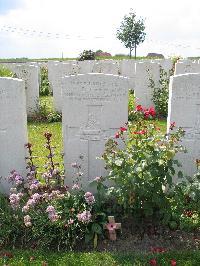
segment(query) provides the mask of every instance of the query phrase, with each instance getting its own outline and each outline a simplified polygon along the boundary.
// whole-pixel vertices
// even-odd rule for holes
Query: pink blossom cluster
[[[86,192],[84,196],[87,203],[90,205],[94,204],[95,200],[95,199],[92,193],[90,192]]]
[[[16,193],[11,194],[9,198],[10,202],[11,205],[13,209],[17,209],[19,206],[20,201],[23,196],[23,193],[19,192],[21,193],[14,194]]]
[[[52,221],[50,222],[54,222],[58,220],[59,218],[59,216],[56,212],[55,208],[51,205],[49,205],[46,210],[47,214],[48,212],[48,218]]]
[[[72,190],[79,190],[80,188],[80,186],[76,183],[72,186]]]
[[[29,208],[32,207],[37,204],[40,199],[41,199],[41,195],[38,193],[34,193],[31,197],[27,202],[25,206],[22,208],[22,212],[27,212],[31,209]]]
[[[42,184],[38,181],[36,180],[33,182],[32,183],[30,186],[30,190],[38,190],[41,185]]]
[[[31,219],[32,218],[28,215],[27,215],[25,216],[24,217],[24,223],[26,227],[28,227],[32,226]]]
[[[65,194],[62,193],[58,190],[52,190],[52,191],[49,195],[49,199],[61,199],[65,197]]]
[[[90,212],[91,211],[82,211],[84,212],[80,213],[77,215],[78,221],[85,223],[89,223],[91,219],[91,215],[92,216]]]
[[[15,170],[12,170],[10,173],[10,177],[9,175],[8,179],[10,182],[14,182],[16,185],[17,186],[21,185],[22,184],[24,179],[23,178],[22,176],[18,174]]]

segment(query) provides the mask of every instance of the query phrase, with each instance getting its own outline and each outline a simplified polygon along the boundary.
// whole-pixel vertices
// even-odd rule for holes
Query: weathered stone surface
[[[128,121],[128,82],[127,78],[112,75],[98,74],[87,74],[85,75],[81,75],[66,77],[63,78],[62,98],[63,100],[63,120],[62,124],[63,128],[64,147],[65,157],[65,167],[67,176],[66,180],[67,184],[72,184],[74,175],[75,177],[74,170],[71,166],[72,163],[76,163],[81,164],[81,172],[83,172],[81,179],[84,186],[87,187],[88,183],[95,177],[105,175],[104,165],[102,160],[97,160],[96,157],[100,157],[104,151],[104,146],[107,139],[115,134],[118,129]]]
[[[175,121],[176,127],[182,127],[185,131],[185,136],[181,144],[187,148],[188,153],[184,154],[180,154],[176,157],[182,162],[182,167],[184,171],[187,175],[193,175],[196,169],[195,160],[200,158],[200,74],[185,74],[181,75],[178,75],[171,78],[170,85],[170,89],[168,111],[168,120],[167,122],[168,132],[170,132],[170,124]]]
[[[14,169],[21,174],[25,176],[26,171],[25,156],[26,152],[25,151],[24,144],[27,143],[27,126],[26,105],[25,88],[25,84],[23,80],[8,78],[0,78],[0,175],[4,178],[8,176],[10,172]],[[0,185],[0,190],[4,192],[8,192],[9,184],[3,178]]]

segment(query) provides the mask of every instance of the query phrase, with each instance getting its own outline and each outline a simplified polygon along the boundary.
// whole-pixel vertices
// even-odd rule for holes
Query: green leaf
[[[93,242],[93,246],[95,250],[96,249],[98,240],[98,236],[96,232],[95,234]]]
[[[178,178],[183,178],[184,177],[182,171],[179,171],[178,174]]]
[[[93,222],[92,227],[91,229],[93,233],[102,234],[102,229],[100,225],[96,223],[94,223]]]

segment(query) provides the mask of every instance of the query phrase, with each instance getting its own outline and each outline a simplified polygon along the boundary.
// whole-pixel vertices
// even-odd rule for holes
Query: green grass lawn
[[[196,251],[168,252],[160,254],[156,254],[148,253],[150,254],[140,253],[120,253],[98,252],[90,252],[84,253],[76,252],[62,252],[58,253],[54,252],[34,251],[36,250],[31,251],[13,250],[11,252],[14,257],[7,260],[0,259],[1,266],[5,262],[7,262],[6,266],[7,265],[26,266],[30,265],[57,266],[82,266],[98,266],[102,265],[115,266],[120,265],[133,266],[131,265],[138,266],[153,265],[168,266],[172,265],[170,260],[174,260],[177,262],[177,266],[200,266],[200,251]],[[150,264],[149,260],[156,258],[157,264]]]

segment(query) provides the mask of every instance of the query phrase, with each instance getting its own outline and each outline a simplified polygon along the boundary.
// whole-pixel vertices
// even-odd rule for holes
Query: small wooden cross
[[[117,229],[121,229],[121,223],[115,223],[115,220],[114,216],[108,216],[108,221],[110,222],[104,225],[104,229],[107,229],[109,233],[109,239],[113,241],[115,241],[117,237],[116,236],[116,231]]]

